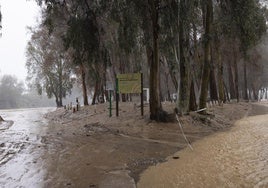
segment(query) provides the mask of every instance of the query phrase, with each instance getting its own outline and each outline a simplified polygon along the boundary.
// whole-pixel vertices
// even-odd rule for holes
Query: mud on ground
[[[120,103],[120,117],[113,116],[110,118],[107,104],[85,107],[75,113],[63,109],[47,114],[46,117],[50,119],[50,123],[47,135],[42,138],[42,143],[46,144],[46,150],[47,154],[42,159],[47,166],[47,178],[46,186],[89,187],[135,187],[140,173],[150,166],[165,161],[167,157],[172,155],[177,151],[188,146],[182,134],[179,126],[177,122],[171,123],[159,123],[149,120],[149,108],[147,104],[145,107],[145,117],[140,117],[140,108],[136,105],[132,103]],[[210,116],[204,117],[192,112],[187,116],[181,117],[184,132],[189,142],[193,142],[217,131],[226,131],[235,121],[249,114],[253,105],[246,103],[225,104],[223,107],[215,105],[209,108]],[[167,112],[173,113],[175,103],[166,103],[162,105]]]

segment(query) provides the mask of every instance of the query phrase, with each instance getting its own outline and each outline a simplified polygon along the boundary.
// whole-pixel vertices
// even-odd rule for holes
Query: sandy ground
[[[111,187],[120,188],[135,187],[140,178],[140,174],[149,167],[162,163],[173,157],[177,157],[176,152],[188,146],[182,134],[179,126],[177,122],[171,123],[159,123],[149,120],[148,103],[145,107],[145,113],[144,117],[140,117],[140,108],[133,103],[120,103],[120,117],[115,117],[113,108],[113,116],[109,118],[108,104],[85,107],[75,113],[62,109],[57,110],[46,114],[46,120],[32,119],[31,111],[27,115],[32,122],[37,124],[32,129],[30,124],[20,128],[19,133],[17,128],[3,127],[6,126],[12,126],[4,123],[0,124],[0,132],[2,127],[4,131],[0,134],[3,138],[0,147],[0,167],[0,185],[12,187],[20,186],[25,187],[94,187]],[[247,103],[226,104],[222,107],[216,105],[209,108],[210,116],[204,117],[194,113],[180,118],[187,139],[192,143],[216,132],[225,132],[230,130],[234,122],[250,114],[255,115],[268,112],[267,108],[258,105],[254,105]],[[171,114],[175,106],[175,103],[164,103],[163,108]],[[15,175],[12,175],[17,166],[20,170]],[[22,116],[18,113],[18,119]],[[10,135],[18,135],[15,137]]]
[[[166,158],[173,155],[177,151],[187,147],[187,145],[177,122],[171,123],[159,123],[149,120],[148,116],[148,104],[145,109],[145,117],[140,117],[140,109],[131,103],[120,104],[120,116],[108,118],[108,104],[86,107],[75,113],[61,109],[46,115],[51,120],[47,135],[42,137],[42,143],[47,144],[47,154],[42,159],[47,166],[47,174],[45,187],[55,186],[60,187],[66,186],[71,187],[135,187],[139,179],[139,175],[148,167],[166,161]],[[187,138],[191,143],[215,132],[228,130],[235,121],[247,115],[251,109],[251,105],[244,103],[238,104],[227,104],[223,107],[215,106],[208,110],[212,115],[207,118],[194,114],[181,118],[183,128]],[[167,103],[163,107],[171,114],[176,104]]]
[[[168,161],[149,168],[149,169],[142,173],[140,181],[138,183],[138,188],[162,188],[167,187],[171,188],[180,187],[250,187],[256,187],[264,188],[268,187],[268,147],[268,115],[260,115],[256,116],[246,117],[236,122],[234,127],[230,131],[226,132],[217,133],[203,139],[193,144],[194,151],[187,148],[180,151],[175,154],[176,158],[169,157]],[[260,107],[255,106],[251,114],[255,114],[261,111],[264,112],[264,107]]]

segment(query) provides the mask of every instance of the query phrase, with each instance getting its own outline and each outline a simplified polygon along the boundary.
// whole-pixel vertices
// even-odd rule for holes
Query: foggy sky
[[[28,26],[32,26],[36,25],[36,23],[39,13],[39,9],[34,0],[0,0],[1,9],[2,15],[2,36],[0,39],[0,76],[4,74],[8,74],[17,76],[21,80],[25,80],[27,73],[25,66],[26,60],[25,55],[25,51],[27,43],[30,37],[30,35],[26,28]]]

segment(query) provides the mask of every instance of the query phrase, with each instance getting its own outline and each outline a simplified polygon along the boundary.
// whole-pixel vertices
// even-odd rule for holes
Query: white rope
[[[178,122],[183,136],[186,142],[190,148],[192,151],[193,149],[185,134],[184,133],[183,128],[181,124],[177,114],[176,113],[176,118]]]
[[[203,111],[204,111],[208,108],[202,108],[204,109],[200,109],[196,111],[193,111],[197,113]]]

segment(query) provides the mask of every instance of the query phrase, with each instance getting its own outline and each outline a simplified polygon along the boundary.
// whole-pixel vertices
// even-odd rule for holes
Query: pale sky
[[[20,80],[25,80],[27,73],[25,65],[26,61],[26,56],[25,58],[27,41],[30,39],[30,35],[26,28],[28,26],[32,26],[36,25],[39,13],[39,8],[34,0],[0,0],[0,3],[2,15],[2,37],[0,37],[0,75],[7,74],[14,75]]]

